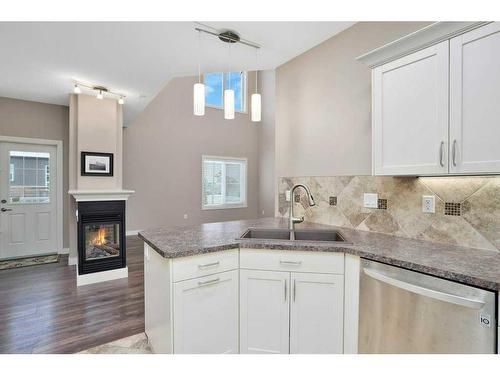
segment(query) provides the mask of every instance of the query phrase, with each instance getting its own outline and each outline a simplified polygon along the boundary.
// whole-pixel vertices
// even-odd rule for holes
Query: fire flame
[[[106,233],[106,229],[104,228],[99,228],[99,229],[97,233],[94,237],[93,241],[92,241],[94,245],[102,245],[106,243],[106,238],[105,240]]]

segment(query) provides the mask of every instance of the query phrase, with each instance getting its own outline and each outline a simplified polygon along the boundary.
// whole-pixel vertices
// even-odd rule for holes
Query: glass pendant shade
[[[235,117],[235,105],[234,90],[228,89],[224,91],[224,118],[227,119],[234,119]]]
[[[193,96],[193,109],[194,115],[199,116],[204,116],[205,112],[205,85],[201,83],[196,83],[195,85],[194,83]]]
[[[251,95],[251,121],[254,122],[260,122],[261,120],[261,95],[257,93],[255,93]]]

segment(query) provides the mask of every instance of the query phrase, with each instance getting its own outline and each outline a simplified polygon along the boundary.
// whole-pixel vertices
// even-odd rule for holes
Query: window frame
[[[244,114],[248,114],[247,98],[248,94],[247,87],[247,71],[238,71],[242,73],[243,82],[242,83],[242,91],[243,107],[241,111],[235,108],[235,112]],[[224,109],[224,95],[226,76],[229,72],[212,72],[208,74],[222,73],[222,106],[218,106],[205,103],[205,107],[210,108],[222,110]],[[203,83],[205,86],[205,74],[203,74]],[[232,70],[231,73],[235,73]]]
[[[240,157],[228,157],[208,155],[202,155],[201,166],[201,210],[208,210],[230,209],[237,208],[247,208],[248,184],[248,159]],[[219,161],[225,163],[237,162],[241,164],[243,169],[240,173],[244,180],[242,184],[243,188],[242,190],[240,186],[240,192],[242,192],[243,198],[242,202],[238,203],[225,203],[213,205],[204,205],[204,186],[205,172],[204,165],[205,161]],[[222,195],[225,200],[225,187],[226,183],[225,172],[225,168],[223,168],[224,178],[223,177]]]

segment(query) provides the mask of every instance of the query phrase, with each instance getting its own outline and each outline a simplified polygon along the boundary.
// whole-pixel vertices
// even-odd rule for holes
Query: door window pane
[[[38,152],[10,151],[10,162],[9,203],[14,204],[39,203],[50,203],[50,178],[49,173],[50,157],[49,153]]]

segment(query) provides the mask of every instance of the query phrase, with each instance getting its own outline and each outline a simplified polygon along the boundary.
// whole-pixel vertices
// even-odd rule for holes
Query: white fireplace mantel
[[[129,196],[135,192],[134,190],[130,190],[116,189],[117,190],[109,189],[105,189],[101,190],[69,190],[68,193],[74,197],[77,202],[94,201],[102,201],[123,200],[127,200]]]

